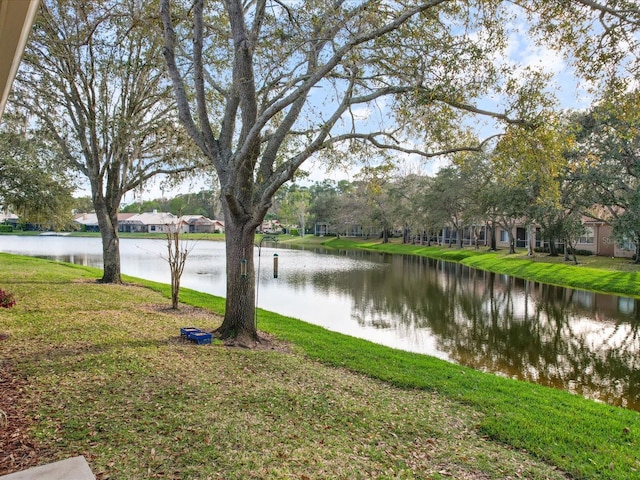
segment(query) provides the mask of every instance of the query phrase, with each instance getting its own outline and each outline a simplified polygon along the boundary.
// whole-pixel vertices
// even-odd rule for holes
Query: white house
[[[146,212],[133,215],[126,219],[119,221],[119,231],[123,232],[142,233],[162,233],[170,231],[171,226],[175,227],[180,221],[178,217],[168,212],[158,212],[155,210],[152,212]]]

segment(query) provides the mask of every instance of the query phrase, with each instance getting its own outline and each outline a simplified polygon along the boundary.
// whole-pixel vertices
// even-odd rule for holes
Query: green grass
[[[184,289],[181,300],[202,309],[169,310],[169,286],[146,281],[120,286],[98,284],[99,270],[0,253],[0,287],[15,293],[18,306],[0,312],[0,331],[10,335],[0,342],[0,365],[9,365],[25,382],[21,411],[32,420],[30,431],[44,463],[83,453],[99,478],[240,478],[526,478],[531,479],[558,478],[607,479],[640,478],[640,413],[607,406],[560,391],[478,372],[423,355],[399,351],[336,333],[294,319],[260,310],[259,327],[290,347],[290,351],[229,349],[219,344],[198,347],[177,340],[179,326],[192,325],[214,329],[224,306],[223,299]]]

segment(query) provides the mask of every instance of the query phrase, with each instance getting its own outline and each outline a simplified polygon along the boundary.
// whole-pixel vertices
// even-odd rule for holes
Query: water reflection
[[[430,259],[356,251],[329,252],[321,248],[282,251],[279,247],[279,279],[273,279],[270,261],[275,249],[270,245],[262,249],[262,267],[259,279],[259,307],[299,318],[334,330],[406,350],[428,354],[485,371],[563,389],[614,405],[640,410],[639,338],[640,308],[636,299],[597,294],[552,286],[471,269],[460,265]],[[0,236],[0,251],[41,256],[86,265],[101,266],[101,247],[98,239],[14,237]],[[225,295],[225,267],[224,244],[220,242],[198,242],[188,258],[182,283],[186,287],[219,295]],[[122,239],[121,244],[123,273],[169,283],[169,269],[161,255],[165,248],[163,241]]]
[[[390,267],[384,270],[372,270],[363,275],[346,273],[331,279],[337,289],[351,290],[355,302],[352,316],[360,325],[381,328],[395,328],[404,331],[427,330],[434,339],[437,350],[444,352],[449,360],[475,368],[563,389],[612,404],[640,410],[640,376],[638,372],[640,345],[638,330],[640,323],[637,300],[562,288],[471,269],[463,266],[434,260],[396,256],[389,259]],[[325,280],[313,276],[319,283]]]

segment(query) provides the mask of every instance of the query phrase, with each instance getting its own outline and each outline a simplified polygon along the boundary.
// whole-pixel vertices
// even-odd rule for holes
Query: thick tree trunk
[[[255,284],[254,255],[254,244],[255,228],[246,221],[235,219],[229,215],[225,215],[226,257],[227,262],[226,269],[226,308],[223,322],[216,332],[222,340],[233,339],[238,345],[253,346],[259,341],[255,319]]]
[[[102,233],[103,253],[103,276],[101,280],[102,283],[121,283],[121,266],[119,246],[119,238],[117,232],[117,224],[115,229]]]
[[[103,276],[100,281],[103,283],[113,283],[117,284],[122,283],[121,274],[121,266],[119,244],[117,216],[117,212],[113,215],[109,213],[107,207],[101,202],[93,200],[102,240],[103,256]]]
[[[489,247],[490,251],[496,251],[497,249],[496,234],[495,223],[493,222],[492,221],[489,227]]]

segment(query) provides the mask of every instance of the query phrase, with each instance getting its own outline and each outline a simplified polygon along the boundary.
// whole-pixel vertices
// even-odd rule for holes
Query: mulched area
[[[16,472],[38,465],[41,454],[37,446],[29,436],[28,431],[30,424],[29,417],[25,414],[24,389],[26,381],[18,377],[13,369],[5,362],[0,361],[0,475]]]

